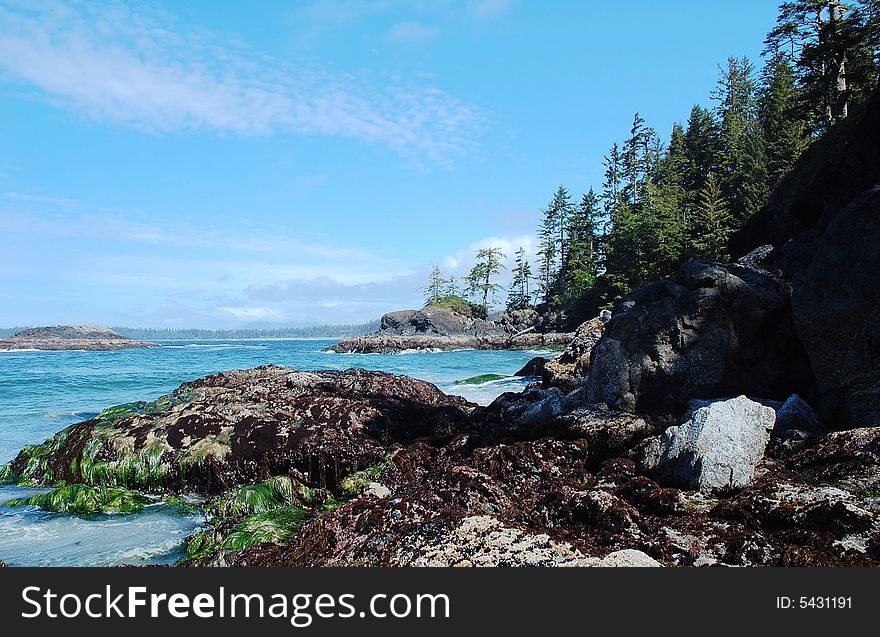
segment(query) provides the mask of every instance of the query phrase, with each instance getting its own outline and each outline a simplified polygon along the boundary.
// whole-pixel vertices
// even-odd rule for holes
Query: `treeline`
[[[341,338],[362,335],[377,330],[379,326],[378,320],[365,323],[357,324],[319,325],[294,328],[250,328],[209,330],[205,329],[141,328],[113,327],[112,329],[129,338],[140,340],[220,340],[274,338]]]
[[[875,91],[880,67],[880,0],[845,3],[833,0],[799,0],[781,4],[776,26],[768,36],[760,72],[747,58],[730,58],[720,69],[717,85],[710,95],[711,107],[694,106],[685,124],[676,123],[667,142],[636,113],[628,138],[612,145],[604,161],[604,182],[575,201],[565,187],[560,186],[544,210],[538,232],[540,246],[533,287],[529,288],[532,265],[518,261],[508,301],[509,309],[535,303],[581,320],[612,304],[632,290],[671,273],[684,262],[697,257],[720,261],[728,260],[728,238],[765,203],[773,187],[789,171],[807,146],[837,122],[849,115]]]

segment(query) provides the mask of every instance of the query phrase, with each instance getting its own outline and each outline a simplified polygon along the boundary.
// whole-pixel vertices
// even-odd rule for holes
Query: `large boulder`
[[[645,468],[655,471],[660,481],[685,488],[691,488],[710,493],[723,493],[742,488],[749,484],[754,476],[756,466],[763,457],[776,417],[773,409],[740,396],[734,399],[697,403],[689,420],[680,425],[670,428],[661,436],[644,443],[642,462]]]
[[[393,334],[402,336],[425,335],[441,335],[445,336],[462,335],[483,335],[492,334],[502,331],[494,323],[466,316],[448,308],[429,306],[419,310],[406,310],[387,313],[380,319],[380,333],[387,335]]]
[[[785,285],[761,269],[739,264],[726,265],[699,260],[686,263],[676,275],[635,291],[618,306],[593,351],[588,384],[589,403],[604,403],[613,408],[640,413],[668,413],[679,416],[690,399],[746,394],[783,400],[793,393],[809,396],[813,391],[809,362],[795,332]]]

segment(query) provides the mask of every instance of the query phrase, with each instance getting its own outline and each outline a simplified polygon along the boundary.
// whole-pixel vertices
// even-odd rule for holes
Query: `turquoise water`
[[[139,400],[151,400],[174,389],[181,383],[215,372],[272,363],[300,369],[343,369],[357,367],[403,374],[435,383],[446,392],[462,395],[474,402],[487,404],[503,391],[521,391],[527,381],[514,378],[477,385],[454,385],[455,381],[486,373],[511,375],[540,351],[463,351],[388,355],[333,354],[321,351],[335,341],[302,340],[231,341],[165,342],[158,348],[109,352],[74,352],[0,351],[0,465],[11,459],[23,445],[41,442],[68,425],[90,418],[108,406]],[[11,565],[102,565],[118,563],[173,563],[179,556],[183,539],[200,526],[200,518],[173,515],[159,507],[150,507],[143,513],[130,516],[97,516],[86,518],[45,512],[33,507],[15,510],[1,504],[32,490],[0,486],[0,558]]]

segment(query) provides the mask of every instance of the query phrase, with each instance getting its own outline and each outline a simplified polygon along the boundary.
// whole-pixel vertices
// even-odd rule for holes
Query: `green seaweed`
[[[238,552],[260,543],[280,544],[289,539],[298,531],[304,521],[308,520],[313,514],[297,507],[288,506],[247,516],[226,532],[221,532],[216,529],[210,529],[198,532],[187,540],[184,561],[211,558],[222,552]]]
[[[503,375],[495,374],[484,374],[461,380],[455,382],[456,385],[475,385],[493,381],[502,380],[509,377]]]
[[[37,506],[48,511],[81,515],[89,515],[105,513],[120,514],[128,514],[140,512],[151,500],[137,492],[119,488],[97,487],[81,484],[74,484],[57,488],[47,493],[8,501],[6,505],[12,507]]]
[[[198,504],[187,501],[179,497],[171,495],[168,495],[162,499],[162,505],[177,515],[192,515],[202,512],[202,507]]]
[[[356,497],[362,491],[368,487],[371,482],[375,482],[380,475],[384,470],[393,466],[393,458],[395,454],[389,454],[382,462],[351,474],[342,480],[340,484],[340,495],[341,499],[346,500]]]

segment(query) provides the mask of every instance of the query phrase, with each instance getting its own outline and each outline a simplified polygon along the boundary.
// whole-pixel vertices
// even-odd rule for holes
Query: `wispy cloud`
[[[447,163],[471,149],[483,119],[476,108],[432,85],[388,79],[361,69],[355,74],[333,73],[272,58],[241,45],[221,44],[212,34],[183,27],[174,16],[163,11],[119,3],[86,3],[49,0],[26,10],[0,0],[0,71],[4,77],[27,83],[56,104],[97,120],[131,125],[151,131],[204,130],[237,135],[265,135],[279,132],[352,138],[382,145],[410,158]],[[398,37],[426,37],[411,25],[400,29]]]

